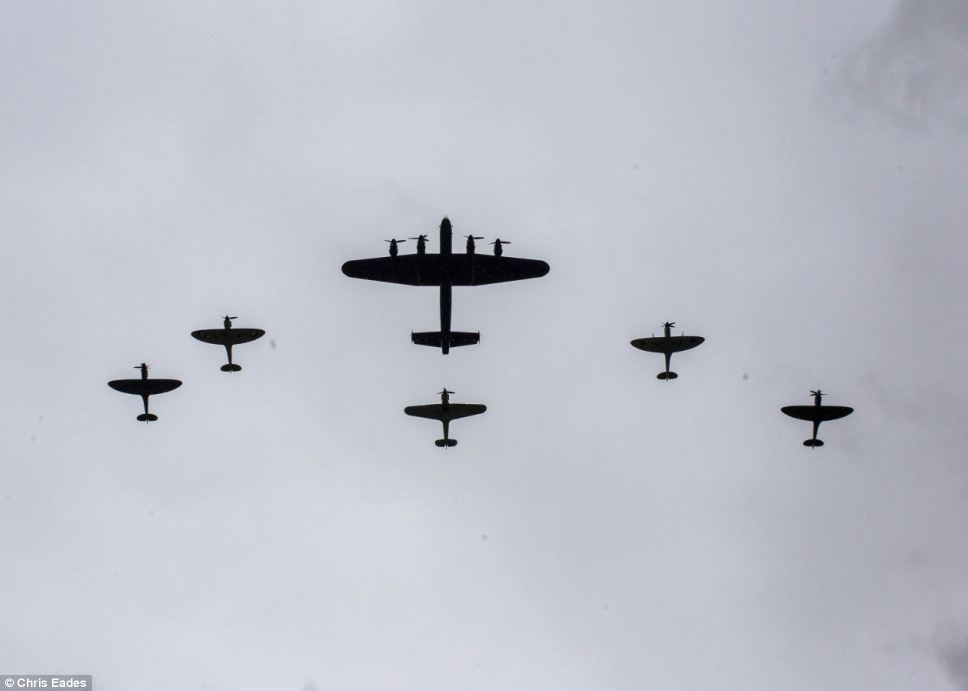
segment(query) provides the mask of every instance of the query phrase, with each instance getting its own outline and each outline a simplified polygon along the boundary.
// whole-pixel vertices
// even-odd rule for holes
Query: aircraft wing
[[[403,410],[408,415],[442,421],[446,419],[451,420],[474,415],[480,414],[486,411],[486,406],[481,404],[473,404],[451,403],[446,406],[446,410],[442,404],[436,404],[409,406]]]
[[[486,411],[486,406],[482,404],[473,404],[451,403],[448,407],[448,412],[450,419],[456,419],[480,414]]]
[[[246,343],[257,339],[264,335],[264,330],[247,328],[233,328],[231,329],[209,329],[194,331],[190,334],[195,338],[204,342],[223,345],[230,345]]]
[[[546,275],[551,268],[545,261],[502,256],[500,257],[489,255],[472,253],[450,255],[448,267],[453,286],[473,286],[536,278]]]
[[[439,286],[443,282],[444,270],[448,272],[452,286],[472,286],[541,277],[548,273],[550,266],[544,261],[510,257],[475,254],[448,254],[446,265],[439,254],[410,254],[393,257],[383,257],[349,261],[343,264],[342,270],[345,275],[354,278],[418,286]]]
[[[170,391],[181,386],[182,382],[177,380],[167,379],[149,379],[145,380],[137,379],[128,379],[126,380],[115,380],[108,382],[109,386],[114,389],[125,393],[137,395],[151,395],[163,393]]]
[[[641,338],[631,341],[632,345],[637,348],[648,352],[663,353],[675,353],[693,348],[704,342],[704,338],[696,336],[671,336],[668,338],[664,337]]]
[[[441,262],[439,254],[409,254],[401,255],[348,261],[343,264],[342,270],[345,275],[354,278],[416,286],[441,286]]]
[[[704,338],[696,336],[683,336],[672,336],[668,339],[668,343],[671,352],[679,352],[693,348],[704,342]]]
[[[421,405],[405,407],[404,411],[407,415],[438,420],[443,420],[443,406],[440,404],[430,404],[428,405]]]
[[[841,418],[846,416],[853,412],[853,408],[845,406],[833,406],[800,405],[796,406],[786,406],[781,408],[781,412],[795,418],[803,420],[818,422],[833,420]]]

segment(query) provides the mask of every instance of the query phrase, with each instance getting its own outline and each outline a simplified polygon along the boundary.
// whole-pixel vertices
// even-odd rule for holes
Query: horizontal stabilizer
[[[137,416],[137,421],[144,421],[146,422],[155,421],[159,418],[154,414],[146,413],[148,414],[141,414]]]
[[[453,439],[439,439],[435,441],[435,445],[439,447],[452,447],[457,445],[457,440]]]
[[[220,367],[221,371],[226,372],[237,372],[242,370],[241,366],[233,363],[234,364],[225,364]]]
[[[670,372],[661,372],[657,374],[657,379],[663,380],[667,380],[676,379],[679,375],[675,372]]]
[[[442,332],[412,332],[412,342],[415,344],[436,347],[455,347],[476,344],[479,342],[479,333],[463,332],[451,332],[446,345],[443,341]]]
[[[824,442],[819,439],[808,439],[803,442],[803,445],[810,447],[816,447],[823,446]]]
[[[412,342],[415,344],[436,347],[442,347],[442,336],[441,332],[412,332]]]
[[[477,344],[479,341],[479,333],[463,332],[451,332],[450,337],[450,346],[454,347]]]

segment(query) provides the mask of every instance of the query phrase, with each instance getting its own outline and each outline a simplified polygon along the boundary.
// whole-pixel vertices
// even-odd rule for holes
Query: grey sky
[[[847,101],[852,101],[862,110],[869,110],[888,115],[899,126],[917,128],[940,124],[963,132],[968,128],[966,92],[968,85],[968,45],[964,42],[968,32],[968,4],[957,0],[903,0],[896,5],[887,21],[865,41],[846,54],[845,80],[840,96]]]
[[[6,337],[0,340],[1,619],[0,672],[93,673],[98,689],[653,689],[848,690],[966,689],[968,476],[965,461],[967,307],[964,303],[967,13],[963,2],[717,3],[260,3],[213,0],[192,3],[44,2],[0,4],[0,264]],[[549,276],[524,283],[454,290],[454,329],[481,331],[481,344],[442,355],[410,344],[409,331],[437,328],[436,292],[346,279],[342,261],[385,253],[384,238],[432,234],[444,214],[464,233],[511,239],[509,254],[548,260]],[[434,401],[442,385],[489,411],[453,425],[458,448],[435,449],[439,425],[403,416],[403,406]],[[138,402],[105,386],[142,360],[185,386],[152,402],[158,424],[137,425]],[[219,373],[223,353],[188,336],[228,312],[268,335],[238,350],[239,377]],[[820,386],[856,414],[822,429],[823,450],[801,447],[809,428],[778,413]],[[662,360],[629,347],[670,319],[707,343],[675,358],[677,382],[656,381]]]

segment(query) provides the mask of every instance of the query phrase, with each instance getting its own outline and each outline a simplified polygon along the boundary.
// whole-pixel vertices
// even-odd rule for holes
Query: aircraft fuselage
[[[449,258],[452,253],[452,228],[448,218],[444,218],[441,223],[440,232],[441,278],[440,293],[440,324],[442,353],[446,355],[449,351],[451,328],[452,298],[452,285],[449,267]]]

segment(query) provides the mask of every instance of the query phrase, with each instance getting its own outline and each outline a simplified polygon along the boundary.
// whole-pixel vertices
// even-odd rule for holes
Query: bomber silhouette
[[[637,348],[648,352],[661,353],[665,354],[665,371],[658,374],[657,378],[661,380],[669,380],[678,378],[678,374],[669,370],[671,357],[673,353],[691,349],[704,342],[704,337],[682,335],[678,336],[671,335],[671,329],[675,326],[675,322],[664,322],[664,335],[660,337],[639,338],[631,341],[631,345]]]
[[[439,447],[452,447],[457,445],[457,439],[450,439],[448,435],[450,422],[459,418],[481,414],[486,411],[486,406],[481,404],[450,403],[449,395],[455,393],[444,388],[440,393],[441,397],[441,403],[405,407],[404,412],[408,415],[442,421],[443,429],[443,439],[435,440],[435,445]]]
[[[228,363],[220,367],[221,371],[228,372],[237,372],[241,370],[241,366],[232,362],[232,349],[233,345],[243,344],[257,339],[264,335],[265,331],[261,329],[247,328],[233,328],[231,321],[238,318],[225,315],[223,319],[223,329],[206,329],[193,331],[191,335],[198,340],[205,342],[224,346],[227,353]]]
[[[440,254],[426,253],[426,235],[420,235],[413,239],[417,241],[416,254],[398,255],[398,246],[403,240],[390,240],[390,256],[385,257],[347,261],[342,266],[343,274],[353,278],[418,286],[438,286],[440,290],[440,332],[412,332],[412,343],[441,348],[442,354],[447,354],[450,348],[479,343],[479,333],[451,331],[452,287],[457,286],[473,286],[541,277],[547,274],[550,266],[544,261],[503,256],[502,244],[511,244],[506,241],[495,240],[493,256],[476,254],[475,240],[483,238],[468,234],[465,254],[452,254],[452,228],[449,219],[445,217],[440,224]]]
[[[813,422],[813,437],[804,441],[803,445],[810,447],[824,446],[824,442],[816,437],[821,422],[838,419],[853,413],[853,408],[845,406],[831,406],[821,405],[821,398],[824,394],[819,390],[809,392],[814,396],[814,406],[805,405],[787,406],[781,408],[781,412],[794,418]]]
[[[142,396],[145,413],[137,416],[137,420],[148,422],[158,420],[157,416],[150,413],[148,399],[150,395],[161,394],[175,389],[181,386],[182,382],[174,379],[148,379],[149,364],[143,363],[133,368],[141,370],[141,379],[125,379],[108,381],[108,385],[115,390],[125,393]]]

